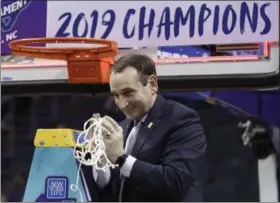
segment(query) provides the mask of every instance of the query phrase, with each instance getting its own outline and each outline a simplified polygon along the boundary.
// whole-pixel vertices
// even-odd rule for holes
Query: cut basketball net
[[[82,194],[78,186],[79,180],[79,176],[82,164],[87,166],[91,166],[98,170],[105,170],[110,168],[114,168],[118,165],[113,164],[109,159],[106,154],[106,146],[103,140],[102,129],[102,118],[99,117],[95,118],[91,118],[85,122],[83,127],[83,131],[78,135],[76,143],[74,147],[73,154],[74,158],[78,160],[80,164],[79,165],[77,177],[76,184],[71,184],[70,186],[71,190],[75,192],[78,191],[80,194],[81,202],[83,202]]]
[[[92,118],[88,120],[84,123],[84,131],[81,132],[78,137],[77,140],[76,144],[74,148],[73,155],[80,163],[85,165],[88,166],[92,166],[96,168],[98,170],[105,170],[110,167],[114,168],[116,165],[112,164],[106,154],[106,147],[103,140],[102,131],[102,118],[98,117],[99,118]]]

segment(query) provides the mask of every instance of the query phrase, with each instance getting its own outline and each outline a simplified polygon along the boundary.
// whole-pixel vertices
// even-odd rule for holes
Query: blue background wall
[[[223,91],[211,92],[210,94],[211,96],[216,97],[232,104],[244,110],[245,111],[258,117],[269,123],[277,126],[280,127],[280,90],[276,91]]]

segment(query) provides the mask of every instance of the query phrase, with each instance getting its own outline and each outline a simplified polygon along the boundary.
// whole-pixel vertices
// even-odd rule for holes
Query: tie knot
[[[146,115],[141,118],[142,119],[137,120],[133,120],[133,125],[134,123],[133,127],[137,127],[135,126],[139,127],[143,124],[147,116],[147,113]]]
[[[134,122],[133,127],[137,126],[140,121],[138,120],[134,120]]]
[[[140,127],[143,122],[144,124],[144,121],[140,120],[134,120],[134,124],[133,127]]]

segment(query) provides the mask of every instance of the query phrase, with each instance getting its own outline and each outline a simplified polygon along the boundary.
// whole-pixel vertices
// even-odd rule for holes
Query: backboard
[[[156,63],[156,68],[160,83],[164,89],[196,89],[219,88],[269,88],[277,85],[277,79],[279,72],[279,44],[266,42],[265,43],[245,44],[240,45],[232,44],[227,45],[177,46],[149,48],[129,49],[120,49],[120,55],[135,53],[139,53],[148,55],[153,58]],[[6,56],[2,56],[1,65],[1,79],[2,85],[9,84],[32,84],[37,83],[44,84],[63,83],[67,84],[68,77],[66,63],[66,61],[38,59],[24,57]]]

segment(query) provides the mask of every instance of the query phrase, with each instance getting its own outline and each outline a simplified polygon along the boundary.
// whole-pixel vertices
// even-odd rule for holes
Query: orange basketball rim
[[[9,43],[12,54],[20,56],[27,56],[37,58],[63,60],[67,61],[68,73],[69,79],[69,83],[109,83],[110,67],[115,62],[114,58],[118,53],[118,47],[117,42],[109,40],[99,39],[82,38],[68,37],[55,37],[53,38],[36,38],[15,40]],[[37,46],[40,44],[70,44],[89,44],[102,45],[97,47],[75,47],[55,47]]]

